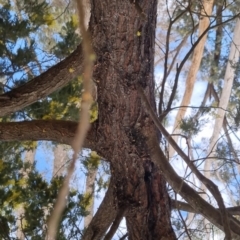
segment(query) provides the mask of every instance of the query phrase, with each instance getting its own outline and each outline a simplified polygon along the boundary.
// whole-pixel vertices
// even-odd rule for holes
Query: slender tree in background
[[[16,234],[18,239],[23,240],[24,238],[23,226],[24,224],[24,207],[23,205],[19,205],[16,211],[17,213],[17,234]],[[30,170],[31,172],[31,168],[34,162],[35,158],[36,150],[33,145],[33,149],[29,149],[29,150],[25,152],[25,156],[24,160],[29,166],[30,167],[23,171],[23,180],[24,178],[27,183],[28,174]]]
[[[236,170],[238,166],[239,90],[239,58],[227,57],[231,44],[235,47],[235,52],[239,52],[239,46],[232,34],[239,16],[238,1],[190,1],[160,2],[165,17],[156,30],[157,18],[157,0],[127,1],[105,1],[93,0],[91,4],[91,16],[89,26],[91,41],[95,54],[89,57],[94,58],[93,79],[97,87],[97,101],[91,105],[91,126],[83,146],[93,151],[86,164],[88,170],[97,168],[100,158],[110,165],[110,178],[107,191],[99,208],[85,230],[80,223],[82,218],[88,214],[91,194],[82,194],[76,189],[70,189],[66,208],[60,221],[56,239],[113,239],[122,219],[126,219],[126,230],[121,237],[131,239],[157,239],[197,238],[204,239],[208,227],[204,225],[205,219],[215,226],[211,233],[218,237],[228,239],[240,239],[240,223],[235,216],[239,214],[239,193],[238,176]],[[15,229],[16,224],[15,214],[16,204],[24,206],[24,225],[22,231],[26,239],[41,239],[47,235],[45,212],[51,215],[63,178],[58,176],[49,182],[38,173],[34,164],[26,179],[21,169],[27,169],[28,164],[21,161],[21,154],[29,147],[22,141],[39,141],[44,140],[71,145],[78,125],[79,98],[84,90],[82,84],[84,73],[84,54],[87,49],[82,49],[81,38],[78,34],[76,15],[66,2],[66,9],[63,1],[49,3],[26,0],[21,2],[0,1],[0,30],[3,37],[0,43],[0,63],[1,83],[4,94],[0,95],[0,121],[1,157],[0,165],[1,173],[1,208],[0,217],[3,239],[16,238]],[[224,134],[213,141],[200,136],[209,123],[216,123],[223,120]],[[222,99],[226,90],[222,83],[225,73],[232,71],[233,88],[228,91],[229,99],[224,106]],[[177,135],[181,141],[176,142],[166,129],[172,123],[173,109],[181,109],[176,117]],[[199,83],[199,79],[207,80],[200,86],[207,91],[201,100],[192,101],[194,106],[189,105],[191,97]],[[154,56],[155,48],[162,52],[157,61],[156,74],[162,75],[161,81],[155,83],[154,74]],[[213,174],[204,175],[201,170],[209,157],[214,164],[207,169]],[[196,213],[191,224],[184,221],[186,212]],[[216,149],[216,155],[209,155],[208,142],[213,144]],[[178,154],[178,159],[173,159],[173,150]],[[219,187],[215,184],[220,175],[221,179]],[[69,15],[62,21],[62,17],[69,11]],[[184,119],[185,109],[190,114]],[[186,65],[191,67],[188,74]],[[224,114],[219,117],[217,110]],[[185,89],[182,86],[187,78]],[[172,149],[168,153],[168,144]],[[180,97],[183,103],[179,106]],[[156,39],[156,35],[162,38]]]
[[[202,56],[203,56],[204,47],[206,40],[207,36],[205,33],[198,45],[194,48],[193,55],[191,61],[191,65],[189,71],[187,75],[185,90],[181,104],[181,106],[188,106],[190,102],[194,86],[194,84],[196,80],[196,76],[198,72],[201,61]],[[200,37],[209,26],[210,19],[209,16],[211,15],[214,1],[212,0],[210,1],[202,1],[202,6],[200,6],[201,8],[199,25],[198,30],[198,36]],[[179,126],[181,119],[183,119],[186,112],[187,108],[180,108],[178,111],[175,121],[173,129],[173,131],[176,135],[175,137],[174,135],[174,140],[178,142]],[[172,158],[175,150],[173,149],[171,145],[170,144],[169,151],[169,158]],[[189,7],[191,7],[191,2],[189,2]]]

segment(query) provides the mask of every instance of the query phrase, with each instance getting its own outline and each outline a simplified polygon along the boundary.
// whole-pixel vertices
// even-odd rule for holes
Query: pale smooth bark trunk
[[[69,148],[68,146],[61,144],[59,144],[54,147],[54,160],[53,171],[52,176],[54,177],[58,176],[62,176],[64,173],[64,171],[66,168],[67,163],[69,159],[67,155],[67,148]]]
[[[223,87],[222,92],[219,103],[219,109],[218,107],[213,133],[210,141],[210,145],[208,151],[208,158],[210,158],[214,157],[217,144],[222,128],[225,114],[229,101],[235,74],[235,67],[234,67],[239,61],[240,37],[239,39],[240,31],[240,21],[238,17],[237,22],[234,31],[232,44],[231,45],[228,61],[225,74]],[[205,170],[210,170],[212,160],[208,159],[205,163]],[[204,174],[209,177],[210,176],[210,172],[208,171]]]
[[[22,219],[24,218],[24,208],[23,204],[21,204],[16,211],[17,213],[17,219],[16,223],[17,227],[17,234],[16,232],[17,237],[19,240],[23,240],[25,239],[23,231],[23,223]],[[30,150],[25,152],[25,155],[24,162],[26,162],[32,165],[34,162],[36,151],[36,149],[32,150]],[[23,177],[27,179],[28,177],[28,170],[27,170],[23,172]]]
[[[59,177],[64,175],[64,171],[66,170],[67,164],[69,160],[67,153],[69,146],[62,144],[58,144],[54,147],[53,151],[54,155],[53,166],[52,177]],[[49,208],[53,207],[50,205],[44,208],[44,217],[46,221],[49,214]],[[47,231],[47,224],[44,224],[43,226],[43,230],[44,232]]]
[[[89,24],[90,17],[91,11],[91,9],[90,0],[83,0],[82,3],[83,1],[83,5],[85,12],[84,10],[84,15],[85,17],[84,22],[86,29],[88,28]]]
[[[200,66],[201,60],[203,55],[204,47],[207,37],[206,33],[205,35],[201,40],[194,50],[191,64],[186,81],[185,91],[180,106],[188,106],[190,102],[195,82],[197,74],[198,71]],[[206,1],[203,1],[203,8],[202,12],[203,16],[199,23],[198,36],[201,36],[205,30],[206,30],[209,25],[209,17],[207,16],[211,15],[214,1],[212,0],[208,1],[204,0]],[[180,132],[179,125],[182,119],[184,118],[187,108],[179,108],[174,124],[173,131],[174,134],[179,134]],[[169,159],[170,159],[174,156],[175,151],[171,145],[169,145]],[[177,142],[179,137],[178,135],[174,135],[173,137],[176,142]]]
[[[97,169],[95,168],[93,169],[89,168],[88,171],[86,179],[86,188],[85,194],[91,195],[91,202],[87,208],[86,210],[90,213],[84,218],[84,228],[87,228],[92,220],[94,213],[94,194],[95,184],[94,184],[97,172]]]
[[[219,103],[219,109],[218,107],[212,138],[211,136],[208,152],[208,157],[205,162],[204,167],[204,171],[206,178],[210,178],[212,173],[211,171],[215,164],[214,161],[215,152],[217,147],[218,140],[220,136],[222,128],[226,110],[228,105],[233,84],[235,73],[235,67],[234,69],[235,64],[239,62],[239,58],[240,40],[239,36],[240,34],[240,21],[238,17],[234,31],[233,38],[231,45],[228,61],[225,74],[223,88]],[[207,192],[206,186],[202,184],[201,188],[205,192]],[[218,180],[225,184],[217,173],[217,176]],[[204,223],[207,225],[210,223],[205,219]],[[207,199],[206,194],[202,195],[206,201]],[[208,234],[208,239],[210,239],[210,234]]]

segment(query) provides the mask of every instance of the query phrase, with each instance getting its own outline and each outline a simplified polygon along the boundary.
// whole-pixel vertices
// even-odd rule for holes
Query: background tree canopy
[[[89,109],[91,127],[86,136],[82,150],[77,156],[76,170],[69,186],[70,190],[66,200],[66,206],[60,219],[56,239],[240,239],[239,205],[240,187],[239,147],[240,97],[239,65],[240,35],[240,1],[215,1],[211,0],[195,1],[101,0],[83,1],[85,17],[84,24],[88,26],[89,40],[83,30],[83,23],[79,19],[78,4],[74,1],[40,1],[30,0],[16,1],[0,0],[0,7],[0,157],[0,239],[49,239],[49,222],[59,199],[59,193],[74,157],[74,136],[83,134],[77,130],[84,113],[87,89],[84,83],[91,73],[92,88],[96,92]],[[92,46],[94,54],[86,54]],[[92,72],[87,63],[93,61]],[[96,205],[100,198],[102,202],[97,209]]]

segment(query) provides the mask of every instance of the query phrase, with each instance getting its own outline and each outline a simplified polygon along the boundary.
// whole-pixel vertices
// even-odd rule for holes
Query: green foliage
[[[79,116],[79,108],[80,98],[82,90],[82,79],[79,77],[75,79],[69,84],[60,90],[52,94],[47,98],[35,103],[26,109],[32,118],[41,119],[51,119],[74,120],[78,120]]]
[[[63,58],[69,55],[76,47],[80,42],[80,38],[78,34],[76,33],[77,29],[77,24],[75,18],[71,17],[73,18],[62,27],[62,32],[59,33],[61,40],[56,45],[53,51],[53,52],[57,57],[62,58]]]
[[[50,2],[34,0],[12,1],[2,0],[0,4],[0,74],[1,86],[4,92],[8,91],[27,82],[73,52],[81,41],[80,37],[77,33],[77,18],[73,11],[50,5]],[[27,150],[35,149],[38,145],[32,142],[16,143],[0,143],[0,238],[7,238],[9,234],[14,233],[17,225],[16,211],[20,208],[24,208],[24,213],[22,221],[23,231],[27,239],[44,239],[46,223],[55,203],[57,195],[63,181],[61,176],[48,181],[36,170],[36,165],[22,162],[22,154]],[[79,117],[80,100],[83,89],[81,75],[66,86],[45,98],[20,111],[2,119],[2,121],[33,119],[60,119],[77,121]],[[198,32],[194,28],[201,18],[202,1],[183,1],[174,3],[175,10],[169,10],[172,20],[181,16],[172,26],[170,40],[169,57],[174,56],[174,50],[183,37],[189,35],[187,46],[180,54],[180,59],[197,39]],[[82,218],[88,214],[87,207],[91,204],[93,195],[89,194],[83,194],[74,189],[70,193],[61,221],[57,239],[80,239],[82,232],[79,228]],[[219,43],[224,43],[225,50],[219,52],[220,57],[217,62],[214,55],[218,50],[213,47],[216,41],[215,36],[215,28],[208,36],[208,42],[201,65],[201,77],[212,83],[219,95],[223,86],[222,81],[228,59],[227,57],[230,40],[226,44],[223,39],[218,39]],[[235,175],[233,165],[228,163],[226,159],[233,160],[233,155],[228,145],[221,141],[217,148],[216,158],[221,159],[215,162],[220,169],[219,174],[226,184],[230,184]],[[231,124],[238,129],[240,120],[240,103],[239,64],[232,64],[236,71],[236,77],[229,107],[231,114],[227,115]],[[183,133],[189,138],[199,133],[203,125],[202,120],[189,117],[182,120],[180,126]],[[90,156],[83,161],[86,170],[95,170],[99,168],[100,158],[96,152],[91,152]],[[108,187],[109,182],[104,175],[110,173],[108,168],[103,175],[97,176],[97,192]],[[174,85],[174,78],[171,78],[164,92],[164,99],[169,99]],[[91,123],[98,118],[98,104],[94,102],[91,109]],[[190,235],[195,239],[204,239],[204,233],[196,233],[190,229]],[[176,231],[183,230],[183,225],[178,221],[174,221]],[[210,112],[211,107],[200,109],[202,116]],[[231,23],[224,26],[226,32],[234,29]],[[181,97],[178,89],[174,97],[174,103]],[[236,12],[233,4],[229,4],[228,11]],[[209,106],[217,107],[216,101],[210,100]],[[163,100],[163,106],[167,106],[167,101]],[[184,12],[188,6],[191,12]],[[178,62],[176,70],[180,66]],[[167,64],[171,63],[170,59]]]
[[[85,169],[97,169],[100,163],[101,158],[100,157],[95,151],[91,151],[90,156],[86,158],[86,159],[82,161],[83,165],[87,168]]]
[[[174,11],[173,12],[172,16],[172,20],[178,19],[174,25],[173,26],[176,34],[177,32],[180,36],[184,37],[189,31],[190,30],[193,35],[192,37],[194,36],[194,32],[193,28],[198,22],[201,17],[200,14],[202,8],[202,4],[198,1],[186,1],[182,2],[178,2]],[[180,18],[178,17],[181,16]]]
[[[106,181],[101,175],[97,180],[96,182],[97,184],[96,185],[97,187],[96,192],[99,192],[103,189],[107,190],[106,189],[108,188],[109,184],[109,180]]]
[[[189,117],[182,119],[182,120],[180,124],[180,127],[183,132],[186,136],[193,136],[197,134],[200,130],[200,125],[198,120],[191,117]]]
[[[64,19],[68,19],[63,23],[62,14],[63,9],[54,8],[54,11],[47,2],[41,1],[26,0],[19,2],[15,5],[7,1],[0,10],[0,32],[2,37],[0,43],[0,78],[2,73],[4,76],[3,91],[8,91],[13,87],[19,86],[27,82],[40,73],[45,68],[49,67],[48,63],[54,64],[57,59],[62,59],[66,57],[73,51],[74,51],[81,40],[77,32],[78,20],[75,14],[69,12],[69,16]],[[79,117],[79,112],[82,89],[82,78],[80,76],[60,90],[24,109],[24,111],[13,113],[11,117],[4,118],[4,121],[18,118],[23,119],[35,118],[36,119],[52,119],[73,120],[78,121]],[[95,121],[98,116],[98,111],[97,104],[93,103],[91,110],[91,122]],[[54,32],[54,25],[59,19],[61,27],[59,32]],[[39,40],[41,41],[40,46],[49,52],[41,51],[41,58],[46,59],[43,63],[39,56]],[[55,43],[53,48],[48,48],[48,37],[52,41],[53,38]],[[51,36],[44,26],[50,27],[52,31]]]
[[[36,171],[35,166],[29,166],[29,163],[23,164],[19,154],[18,158],[14,157],[11,161],[0,161],[0,177],[1,181],[0,186],[0,215],[1,217],[13,232],[15,228],[16,218],[15,212],[19,207],[23,206],[25,211],[22,219],[23,231],[26,237],[33,239],[43,239],[41,238],[45,233],[43,227],[46,223],[49,214],[50,214],[53,207],[60,188],[63,182],[63,177],[57,177],[48,182]],[[76,237],[80,238],[81,232],[74,224],[81,221],[82,217],[86,216],[88,213],[86,209],[91,200],[91,196],[78,193],[76,190],[72,190],[69,195],[67,207],[64,212],[60,225],[59,235],[59,239],[73,239],[68,237],[74,232]],[[27,172],[27,177],[22,173]]]
[[[65,58],[73,51],[74,51],[81,40],[77,32],[77,20],[76,16],[70,12],[67,18],[63,22],[62,14],[64,9],[53,9],[46,1],[27,0],[11,2],[6,0],[0,2],[0,69],[1,87],[5,93],[15,87],[22,85],[41,73],[61,59]],[[22,230],[26,238],[34,240],[43,239],[46,232],[45,226],[53,208],[59,190],[62,185],[63,177],[54,178],[49,182],[36,170],[36,166],[22,160],[22,154],[27,150],[35,149],[38,146],[36,142],[0,143],[0,239],[4,238],[7,239],[10,234],[16,234],[17,225],[17,211],[24,208],[24,213],[21,223],[23,228]],[[14,113],[10,116],[2,118],[1,121],[22,120],[31,118],[38,119],[53,119],[78,120],[82,87],[82,79],[80,75],[68,85],[20,112]],[[92,196],[85,195],[80,193],[76,190],[71,190],[68,200],[67,206],[62,217],[58,234],[57,239],[80,239],[82,233],[79,226],[83,217],[88,214],[86,207],[92,202]],[[92,154],[89,163],[92,167],[97,167],[100,161],[99,156]],[[97,103],[92,105],[91,118],[91,122],[97,119]]]

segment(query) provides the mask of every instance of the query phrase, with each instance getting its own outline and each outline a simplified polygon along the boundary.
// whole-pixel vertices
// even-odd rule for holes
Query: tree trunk
[[[219,103],[215,122],[212,136],[210,140],[210,143],[207,156],[208,156],[208,160],[207,158],[204,165],[204,174],[207,178],[211,179],[212,170],[217,168],[216,163],[214,157],[216,153],[217,144],[222,130],[225,114],[225,112],[228,106],[229,101],[233,83],[236,69],[235,68],[236,64],[239,60],[239,51],[240,41],[239,37],[240,29],[240,21],[238,18],[236,24],[234,31],[233,39],[230,50],[228,61],[224,78],[224,84],[222,92]],[[224,185],[226,185],[216,170],[216,176],[219,181]],[[203,189],[203,192],[207,192],[206,186],[203,184],[201,184],[201,189]],[[205,225],[209,225],[209,221],[205,219],[204,221]],[[208,196],[204,193],[203,198],[207,200]],[[210,231],[208,235],[209,235],[208,239],[210,239]]]
[[[17,226],[17,230],[16,235],[19,240],[24,240],[25,238],[23,230],[24,215],[25,213],[23,204],[21,204],[16,211],[18,216],[16,224]],[[34,162],[36,151],[36,149],[31,150],[25,151],[25,157],[24,162],[29,163],[31,167],[32,166]],[[28,177],[28,172],[32,170],[31,169],[27,169],[27,170],[23,172],[23,177],[27,179]]]
[[[94,213],[94,196],[95,180],[97,172],[97,169],[95,168],[89,168],[88,171],[86,178],[85,193],[85,194],[89,194],[91,197],[91,201],[89,205],[86,210],[90,213],[84,218],[84,228],[87,228],[92,220]]]
[[[215,152],[217,147],[217,143],[223,126],[224,116],[225,118],[225,112],[228,106],[231,92],[235,75],[236,67],[236,65],[239,61],[239,52],[240,40],[239,36],[240,32],[240,21],[238,18],[236,24],[236,25],[234,30],[233,39],[230,50],[228,61],[224,78],[224,84],[218,107],[213,133],[210,141],[210,145],[208,151],[208,155],[207,155],[209,159],[205,162],[205,168],[206,172],[205,174],[209,179],[211,174],[210,170],[211,168],[211,163],[215,161],[211,159],[211,158],[215,156]]]
[[[186,81],[185,90],[180,106],[188,106],[190,103],[195,82],[196,81],[197,73],[199,69],[203,54],[204,48],[205,43],[207,38],[207,34],[205,34],[205,35],[201,40],[194,50],[191,64]],[[200,19],[199,24],[199,31],[198,36],[200,37],[202,35],[209,25],[210,18],[208,17],[211,15],[213,7],[214,2],[213,0],[209,0],[207,1],[203,1],[202,10],[203,17]],[[181,121],[184,117],[188,108],[184,108],[179,108],[177,115],[175,119],[173,130],[174,135],[173,137],[176,142],[178,142],[178,140],[179,136],[176,134],[180,134],[180,130],[179,125]],[[175,152],[175,151],[170,144],[169,147],[169,158],[170,160],[173,156]]]
[[[59,176],[63,176],[66,169],[67,165],[66,165],[69,159],[67,155],[67,146],[62,144],[57,144],[54,148],[54,161],[53,172],[52,176],[54,177]]]
[[[127,207],[126,216],[129,239],[176,239],[170,221],[170,205],[164,179],[159,173],[159,169],[153,164],[149,156],[150,150],[147,145],[147,140],[150,136],[156,138],[158,134],[152,122],[142,106],[140,95],[137,89],[137,85],[142,87],[153,108],[155,108],[153,71],[154,67],[154,49],[156,18],[157,1],[144,0],[131,2],[126,0],[121,1],[113,0],[109,1],[93,0],[92,5],[92,14],[90,22],[90,29],[97,58],[93,76],[98,88],[98,103],[99,111],[97,135],[99,142],[104,143],[101,152],[110,161],[112,180],[114,184],[114,203],[118,209]]]

